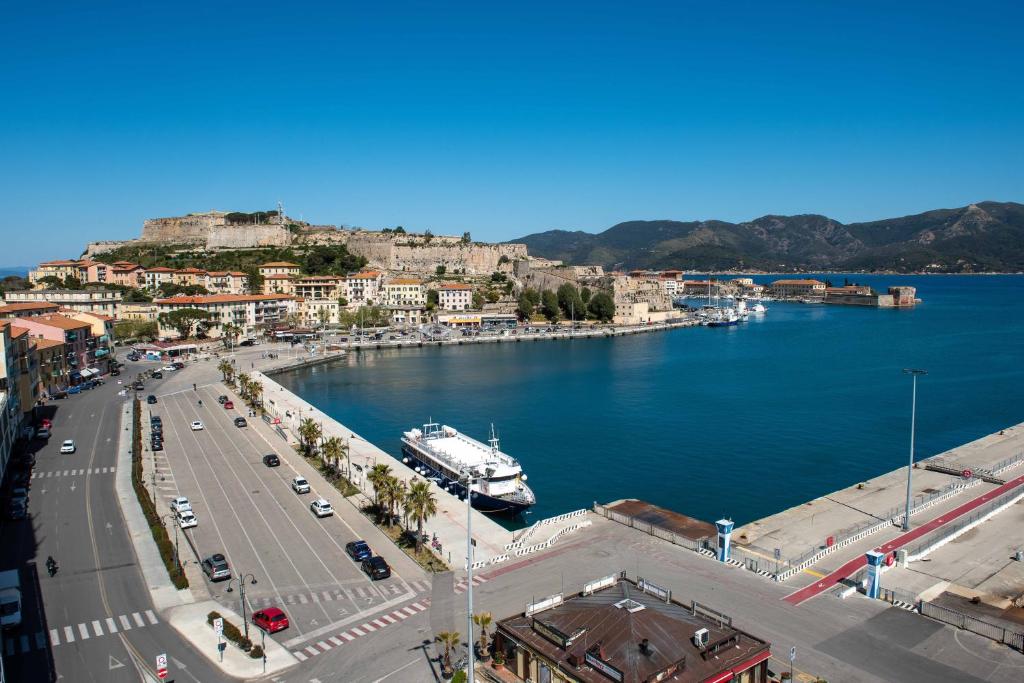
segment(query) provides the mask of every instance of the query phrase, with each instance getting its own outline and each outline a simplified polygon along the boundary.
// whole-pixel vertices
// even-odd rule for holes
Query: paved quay
[[[784,568],[787,560],[793,562],[828,546],[829,536],[836,543],[853,532],[882,522],[902,513],[906,497],[906,468],[904,467],[734,529],[733,542],[737,548],[765,561],[765,566],[774,568],[776,548]],[[941,513],[998,486],[975,477],[967,482],[960,477],[926,469],[927,464],[945,465],[957,472],[969,469],[976,473],[1004,465],[1000,477],[1007,479],[1019,474],[1024,450],[1024,422],[917,462],[913,473],[912,488],[915,504],[927,502],[928,508],[912,514],[912,522],[919,523],[935,513]],[[864,538],[869,547],[891,539],[880,533]]]
[[[310,418],[321,424],[324,438],[335,436],[349,444],[354,482],[362,492],[348,499],[355,505],[362,506],[372,501],[372,486],[364,476],[376,463],[386,463],[391,467],[395,475],[407,483],[418,476],[413,469],[285,388],[263,373],[256,371],[250,373],[251,377],[262,384],[264,405],[269,414],[281,419],[281,426],[287,430],[291,442],[298,444],[297,428],[303,419]],[[425,531],[428,535],[436,534],[442,546],[441,556],[453,570],[464,570],[467,526],[466,508],[464,503],[432,482],[431,487],[438,501],[438,514],[426,522]],[[476,544],[473,561],[489,563],[508,554],[504,547],[516,540],[513,532],[502,527],[489,517],[475,510],[472,513],[472,534]],[[396,444],[400,435],[395,435]],[[359,467],[364,474],[360,476]]]

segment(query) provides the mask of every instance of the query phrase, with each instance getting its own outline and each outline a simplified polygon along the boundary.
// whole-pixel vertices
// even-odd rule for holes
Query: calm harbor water
[[[434,418],[483,441],[494,422],[505,450],[520,460],[538,497],[533,520],[622,497],[641,498],[708,521],[730,515],[739,525],[902,466],[908,457],[911,385],[903,367],[927,368],[929,374],[918,381],[917,456],[926,457],[1024,420],[1024,317],[1015,310],[1024,297],[1024,276],[854,276],[850,280],[884,289],[885,285],[914,284],[925,303],[910,311],[769,302],[766,316],[734,328],[695,328],[609,339],[512,343],[366,352],[335,363],[281,375],[277,380],[396,457],[402,431]],[[842,284],[843,276],[829,275],[834,284]]]

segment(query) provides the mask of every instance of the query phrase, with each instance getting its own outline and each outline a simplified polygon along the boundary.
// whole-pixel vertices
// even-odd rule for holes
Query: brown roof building
[[[56,304],[42,301],[40,302],[30,302],[12,303],[0,306],[0,319],[38,315],[49,313],[56,313],[61,308]]]
[[[767,681],[767,666],[771,644],[733,626],[731,618],[694,602],[685,605],[673,599],[670,591],[640,579],[633,581],[616,574],[586,585],[584,592],[564,600],[558,595],[529,606],[525,613],[499,621],[495,634],[495,649],[504,656],[508,670],[520,680],[585,683],[652,683],[656,681],[677,681],[681,683],[720,683],[726,681],[757,683]]]

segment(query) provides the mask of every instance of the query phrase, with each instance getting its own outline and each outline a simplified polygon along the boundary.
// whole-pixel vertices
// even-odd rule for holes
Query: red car
[[[288,628],[289,624],[288,618],[282,610],[275,607],[271,607],[253,613],[252,618],[252,623],[259,628],[269,633],[274,633]]]
[[[49,429],[53,428],[52,427],[52,421],[49,419],[45,418],[41,420],[41,427]]]
[[[223,404],[225,409],[232,409],[234,408],[233,403],[232,401],[227,401]]]

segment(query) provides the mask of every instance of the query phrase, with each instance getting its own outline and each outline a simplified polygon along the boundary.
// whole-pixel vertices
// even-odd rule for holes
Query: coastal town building
[[[120,305],[117,317],[118,320],[132,320],[155,321],[157,317],[158,309],[155,304],[148,302],[130,303],[123,303]]]
[[[282,275],[288,277],[299,276],[301,268],[298,264],[282,261],[265,263],[259,266],[258,270],[261,275],[265,278],[272,276],[278,276]]]
[[[122,262],[116,262],[112,265],[108,275],[108,282],[126,287],[135,288],[141,288],[145,286],[145,269],[139,265],[134,263],[121,261]]]
[[[438,294],[438,306],[441,310],[450,311],[465,311],[472,308],[472,286],[464,283],[444,283],[439,286],[437,290]]]
[[[26,316],[40,315],[47,313],[57,313],[61,306],[44,301],[42,302],[32,302],[12,303],[0,306],[0,319],[5,319]]]
[[[824,297],[826,286],[823,282],[812,279],[783,279],[772,282],[770,286],[770,291],[772,296],[780,299],[799,298],[805,298],[820,299]]]
[[[204,287],[212,294],[224,294],[239,295],[248,292],[249,286],[249,280],[248,275],[243,272],[237,271],[211,271],[206,274]]]
[[[115,319],[110,316],[98,313],[64,309],[60,313],[69,318],[90,324],[92,338],[96,341],[95,358],[102,358],[113,352],[114,342],[113,324]]]
[[[167,313],[182,309],[193,308],[209,313],[211,317],[205,324],[207,336],[218,337],[222,335],[223,325],[229,323],[239,326],[244,334],[250,334],[270,327],[283,321],[286,316],[297,312],[297,303],[295,298],[287,295],[253,295],[219,294],[221,295],[179,296],[154,300],[158,314]],[[171,338],[179,336],[177,331],[161,324],[158,335],[162,338]]]
[[[49,261],[38,264],[37,268],[29,271],[28,276],[28,281],[34,285],[38,285],[43,278],[49,277],[53,277],[62,281],[69,277],[79,279],[79,273],[80,261],[76,259],[63,259],[59,260]]]
[[[345,277],[340,276],[324,275],[300,277],[292,280],[292,292],[297,298],[316,300],[336,300],[343,294]]]
[[[637,277],[626,275],[616,275],[613,280],[613,299],[615,306],[613,322],[617,324],[632,325],[666,321],[677,316],[672,306],[672,301],[659,278]]]
[[[94,287],[83,289],[42,289],[10,291],[4,293],[5,304],[13,304],[30,303],[35,304],[48,303],[56,305],[61,308],[87,312],[94,312],[117,317],[123,297],[120,291]]]
[[[379,300],[384,280],[384,274],[379,271],[364,271],[347,276],[345,281],[346,289],[345,297],[350,307],[366,305],[372,305]]]
[[[304,326],[318,328],[326,324],[338,323],[341,307],[338,299],[299,299],[297,303],[297,310]]]
[[[719,282],[714,280],[686,280],[682,282],[682,295],[689,296],[705,297],[710,296],[720,296],[721,292],[721,286]]]
[[[174,284],[177,278],[177,270],[172,268],[160,266],[158,267],[149,268],[144,271],[144,276],[145,288],[152,292],[156,292],[162,284]]]
[[[41,338],[35,338],[30,341],[38,358],[39,380],[44,395],[52,395],[66,387],[70,384],[68,373],[67,360],[64,343],[58,340]]]
[[[500,328],[511,329],[517,326],[518,318],[517,314],[463,312],[461,313],[442,313],[437,315],[438,324],[455,329],[466,328],[470,329],[491,328]]]
[[[9,352],[15,361],[12,374],[8,375],[8,382],[16,386],[16,392],[20,399],[20,406],[22,414],[18,419],[19,424],[31,420],[32,413],[40,398],[39,363],[30,338],[28,329],[16,324],[18,321],[5,320],[0,324],[8,330],[10,343]]]
[[[421,280],[408,278],[398,278],[388,281],[384,286],[384,303],[388,306],[406,306],[421,307],[426,305],[426,290]]]
[[[559,593],[528,605],[523,613],[497,621],[493,644],[516,681],[548,681],[552,683],[647,683],[657,681],[675,681],[681,683],[767,683],[771,643],[733,626],[731,618],[697,602],[679,603],[670,590],[641,579],[629,580],[624,573],[589,582],[581,593],[565,598]]]
[[[283,274],[273,274],[264,276],[262,294],[281,294],[294,295],[294,289],[291,276]]]
[[[886,308],[895,307],[911,307],[917,304],[916,293],[916,288],[903,286],[889,287],[886,294],[880,294],[874,291],[870,286],[860,285],[846,285],[841,287],[831,287],[825,289],[824,303],[838,305],[850,305]]]
[[[91,375],[94,368],[100,375],[109,369],[110,352],[109,347],[92,336],[92,323],[81,321],[59,314],[47,314],[45,315],[13,319],[13,324],[26,328],[32,338],[59,341],[64,344],[69,376],[72,383],[76,383],[80,377]]]
[[[17,380],[18,371],[18,362],[12,343],[10,325],[0,325],[0,477],[5,473],[10,460],[14,443],[21,425],[22,412]]]

